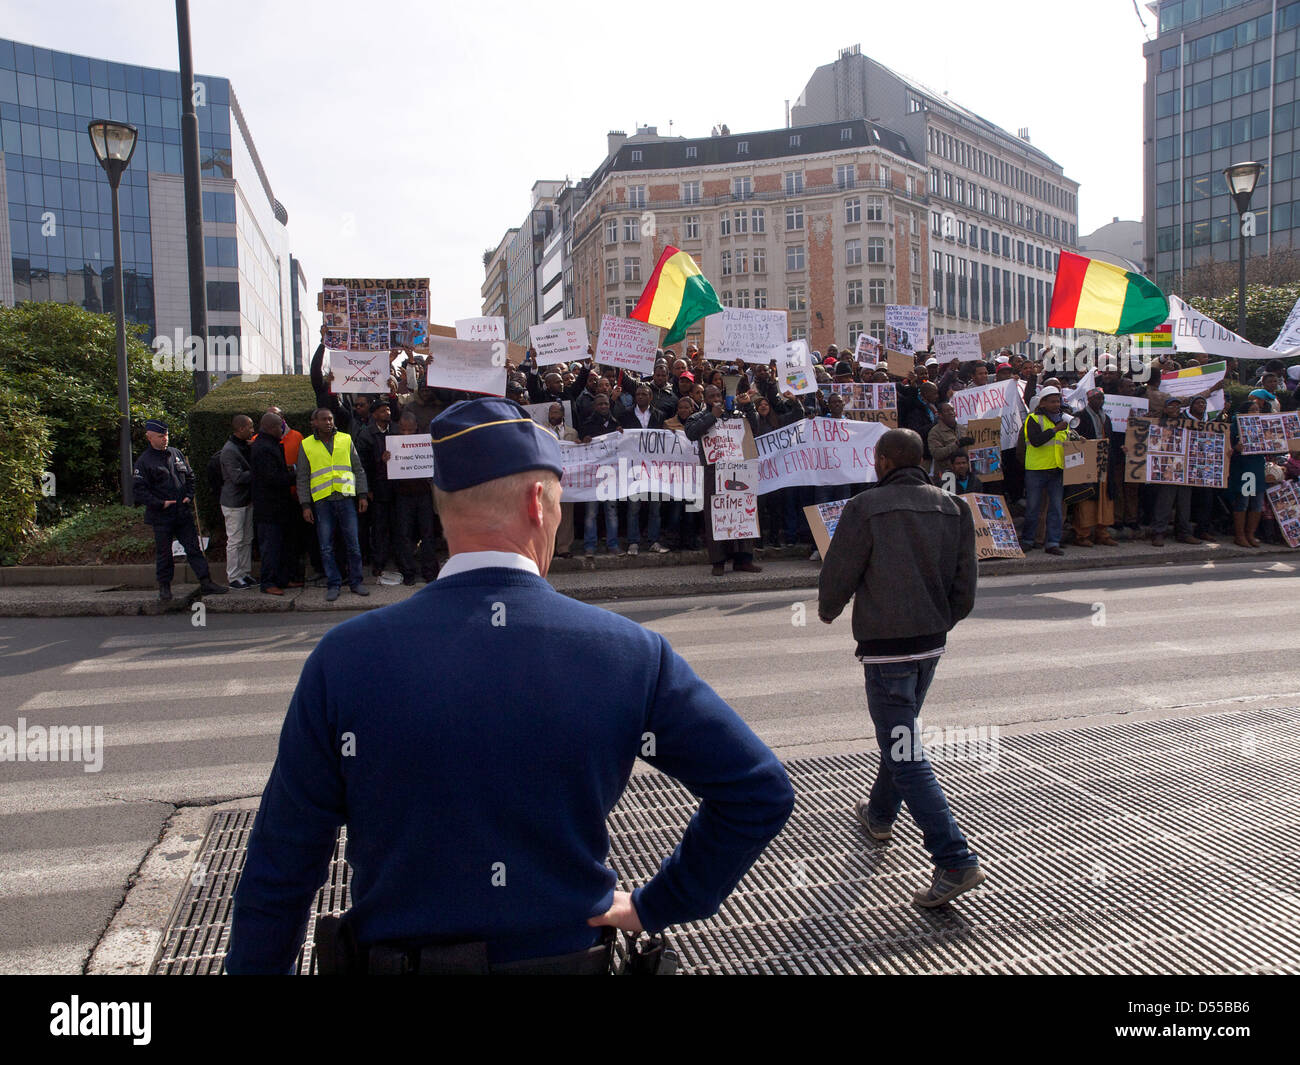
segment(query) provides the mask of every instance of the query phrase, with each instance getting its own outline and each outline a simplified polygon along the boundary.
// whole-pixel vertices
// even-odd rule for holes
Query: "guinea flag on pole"
[[[1155,284],[1140,274],[1124,270],[1118,266],[1066,252],[1060,252],[1048,323],[1050,329],[1088,329],[1114,335],[1149,332],[1165,322],[1170,313],[1168,300]]]
[[[670,245],[664,250],[630,318],[670,330],[664,341],[665,346],[675,344],[684,339],[687,328],[699,319],[724,310],[714,290],[690,255]]]

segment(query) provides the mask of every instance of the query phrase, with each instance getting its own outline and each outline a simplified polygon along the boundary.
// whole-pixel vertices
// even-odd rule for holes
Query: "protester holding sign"
[[[1103,546],[1119,546],[1109,533],[1109,527],[1114,523],[1114,509],[1109,472],[1109,461],[1103,464],[1099,461],[1097,479],[1091,486],[1092,498],[1076,501],[1074,509],[1074,526],[1077,546],[1090,546],[1094,543]],[[1078,434],[1085,439],[1101,441],[1108,455],[1113,426],[1104,409],[1105,395],[1101,388],[1093,388],[1087,392],[1086,404],[1079,416]]]
[[[1022,532],[1022,549],[1027,551],[1035,547],[1040,512],[1045,504],[1047,508],[1045,552],[1054,555],[1062,555],[1064,472],[1063,448],[1069,429],[1062,415],[1060,389],[1048,386],[1040,392],[1036,411],[1026,418],[1023,430],[1026,437],[1025,462],[1026,507]]]
[[[1266,456],[1244,454],[1241,440],[1238,419],[1242,415],[1262,414],[1260,400],[1251,397],[1239,404],[1233,416],[1230,431],[1231,453],[1229,467],[1229,493],[1233,514],[1234,544],[1244,547],[1261,547],[1255,536],[1262,518],[1262,503],[1265,492]]]
[[[697,443],[701,461],[705,465],[704,500],[705,521],[704,525],[705,541],[714,576],[724,576],[725,562],[729,556],[733,558],[733,572],[762,572],[753,562],[753,552],[756,541],[750,539],[721,541],[714,540],[711,523],[707,516],[712,513],[712,499],[717,489],[715,468],[708,461],[703,441],[704,436],[721,423],[745,417],[740,411],[728,414],[723,404],[720,390],[711,385],[704,393],[705,409],[691,416],[684,426],[688,438]],[[747,392],[737,396],[738,405],[752,403]],[[757,420],[751,405],[749,416]]]

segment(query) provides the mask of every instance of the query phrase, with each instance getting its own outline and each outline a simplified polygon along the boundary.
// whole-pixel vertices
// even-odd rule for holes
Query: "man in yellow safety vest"
[[[354,594],[365,596],[369,594],[363,583],[363,569],[359,544],[357,514],[366,510],[368,486],[362,462],[349,434],[335,431],[333,413],[323,406],[315,411],[312,418],[313,435],[302,440],[296,469],[298,498],[306,521],[315,525],[327,584],[326,601],[335,601],[339,596],[342,580],[334,549],[335,529],[342,533],[346,545],[350,589]]]
[[[1061,409],[1061,394],[1058,388],[1049,385],[1038,393],[1036,410],[1027,416],[1023,431],[1026,435],[1025,462],[1026,507],[1021,538],[1022,548],[1027,551],[1036,546],[1036,536],[1041,508],[1045,502],[1047,509],[1045,549],[1047,554],[1062,555],[1064,472],[1063,446],[1068,436],[1069,424]]]

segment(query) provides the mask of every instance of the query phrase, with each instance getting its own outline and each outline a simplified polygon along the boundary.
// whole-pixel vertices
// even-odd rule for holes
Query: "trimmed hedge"
[[[208,487],[206,469],[210,457],[221,449],[229,438],[234,415],[245,414],[252,418],[256,427],[264,412],[271,406],[281,407],[291,427],[306,435],[311,434],[310,419],[316,404],[310,378],[305,375],[261,375],[256,381],[246,382],[234,377],[210,392],[190,409],[188,426],[190,446],[186,454],[195,471],[197,504],[204,532],[212,537],[214,543],[224,542],[224,524],[218,499],[213,496]]]
[[[50,467],[53,451],[49,428],[36,403],[25,396],[0,384],[0,409],[5,412],[0,421],[0,564],[10,564],[35,530],[37,505],[42,496],[41,477]]]

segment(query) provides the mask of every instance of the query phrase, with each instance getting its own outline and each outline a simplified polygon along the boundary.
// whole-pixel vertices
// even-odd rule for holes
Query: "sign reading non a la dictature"
[[[1239,415],[1237,421],[1239,440],[1243,454],[1281,455],[1288,453],[1291,440],[1300,440],[1300,412],[1287,412],[1278,414],[1248,415]]]
[[[474,341],[449,339],[435,336],[429,340],[430,357],[426,366],[426,382],[428,386],[500,396],[505,394],[506,373],[504,354],[498,341]]]
[[[1013,519],[1003,496],[978,493],[972,493],[961,496],[968,504],[974,520],[977,560],[992,558],[1022,558],[1023,554]]]
[[[632,371],[647,377],[653,373],[655,354],[660,335],[659,327],[633,320],[610,315],[603,315],[594,356],[596,363]]]
[[[434,469],[434,463],[431,433],[406,435],[388,434],[385,439],[385,446],[390,456],[387,462],[387,475],[390,480],[422,478],[432,478]]]
[[[1179,485],[1198,487],[1226,488],[1228,474],[1229,426],[1221,422],[1199,422],[1183,418],[1171,419],[1162,424],[1158,419],[1131,414],[1126,432],[1124,459],[1125,481],[1132,483]]]
[[[699,464],[696,446],[681,431],[633,429],[594,438],[589,444],[561,443],[563,499],[567,502],[587,502],[605,499],[624,499],[644,493],[653,493],[651,498],[695,501],[703,498],[703,467]]]
[[[954,359],[965,361],[980,361],[983,356],[979,334],[973,333],[950,333],[946,334],[937,334],[934,338],[933,354],[942,366]]]
[[[929,327],[928,308],[924,306],[902,305],[887,305],[885,312],[885,333],[884,346],[889,350],[911,355],[927,349],[929,345]]]
[[[894,383],[875,383],[845,382],[819,386],[827,400],[833,395],[842,395],[845,404],[844,409],[845,417],[857,421],[879,422],[893,428],[898,428],[898,408],[896,387]]]
[[[1002,480],[1003,476],[1001,457],[1001,420],[997,418],[971,420],[963,429],[964,435],[970,436],[975,442],[966,448],[972,471],[982,482]]]
[[[768,361],[772,350],[784,345],[788,338],[787,313],[782,310],[760,310],[737,308],[727,308],[704,319],[704,354],[711,360],[728,362],[738,358],[747,361]]]
[[[457,339],[472,341],[503,341],[507,340],[504,316],[489,316],[487,317],[477,317],[455,320],[454,325]]]
[[[535,354],[538,366],[552,365],[586,358],[589,342],[585,319],[577,318],[544,323],[529,327],[530,341]]]
[[[757,462],[731,462],[721,461],[715,464],[715,489],[710,501],[710,513],[713,540],[739,540],[756,538],[760,535],[758,521]]]
[[[875,448],[880,437],[890,429],[887,425],[876,422],[859,422],[842,419],[817,418],[804,420],[760,435],[755,438],[759,463],[759,492],[764,493],[786,487],[805,485],[846,485],[876,481]]]
[[[334,351],[387,353],[395,347],[410,346],[425,353],[429,332],[429,278],[396,279],[327,278],[323,282],[317,305],[324,315],[325,332],[324,341],[327,350]],[[339,387],[338,372],[331,358],[331,366],[336,376],[333,386],[335,391],[350,391]],[[382,388],[387,389],[387,370],[385,365]]]
[[[1266,494],[1270,508],[1288,545],[1293,548],[1300,547],[1300,483],[1295,480],[1287,480],[1269,487]]]
[[[955,410],[958,422],[968,423],[975,420],[998,417],[1001,423],[1001,447],[1004,451],[1014,449],[1027,411],[1015,379],[1011,379],[975,388],[962,389],[952,394],[951,402]]]
[[[780,346],[770,353],[777,363],[777,372],[782,392],[788,391],[796,395],[815,393],[818,387],[806,340],[800,339]]]

